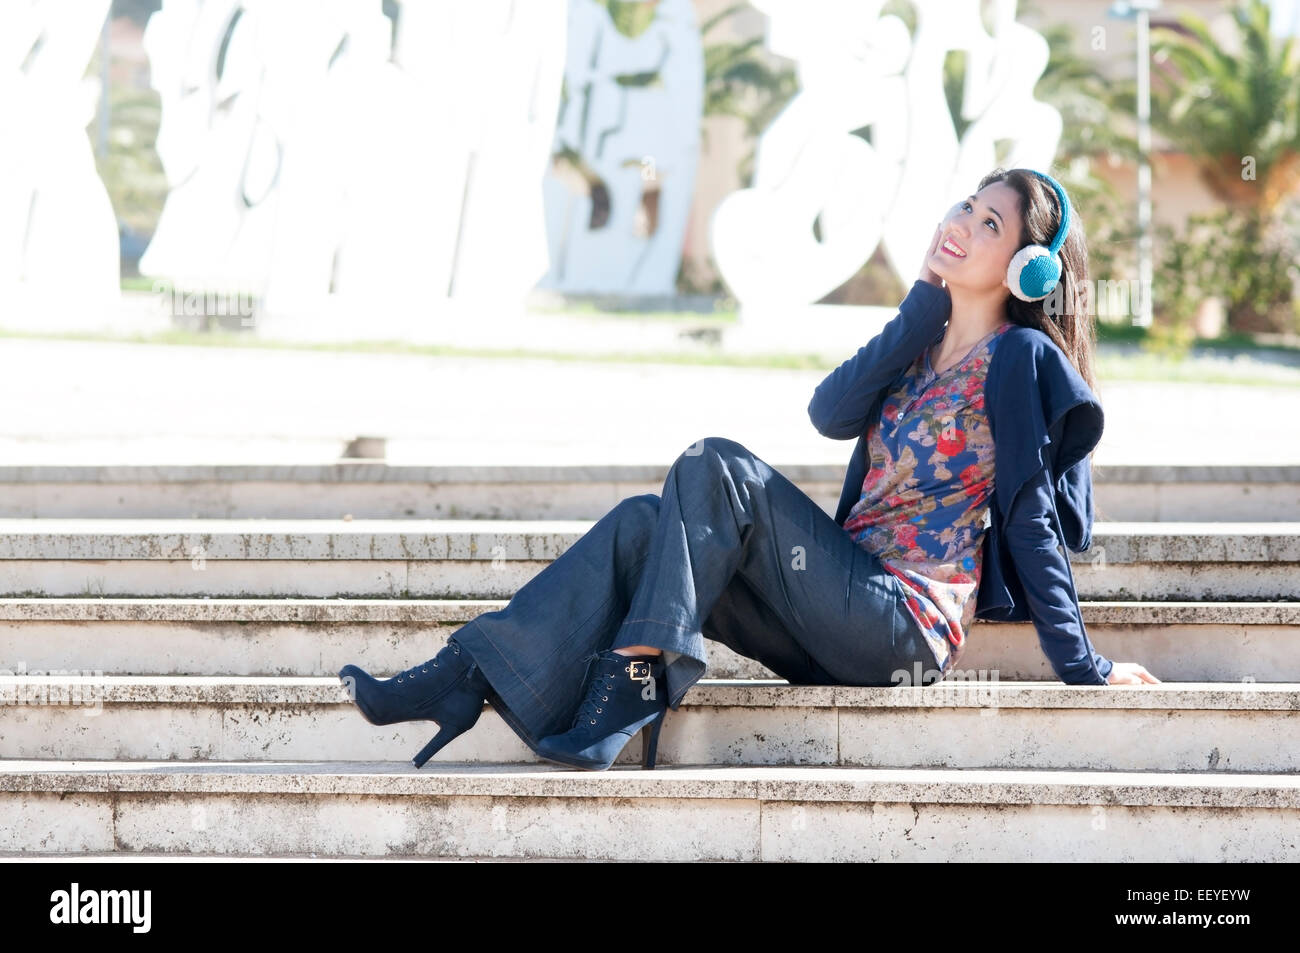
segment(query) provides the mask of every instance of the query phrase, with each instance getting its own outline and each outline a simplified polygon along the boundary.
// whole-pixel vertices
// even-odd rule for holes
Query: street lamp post
[[[1136,107],[1139,157],[1137,178],[1138,192],[1137,206],[1139,235],[1138,247],[1139,293],[1139,312],[1135,319],[1137,326],[1150,327],[1152,322],[1153,257],[1151,219],[1151,172],[1149,160],[1151,145],[1150,114],[1149,45],[1149,13],[1160,6],[1160,0],[1115,0],[1108,12],[1110,16],[1123,19],[1134,17],[1136,21],[1136,72],[1137,76]]]

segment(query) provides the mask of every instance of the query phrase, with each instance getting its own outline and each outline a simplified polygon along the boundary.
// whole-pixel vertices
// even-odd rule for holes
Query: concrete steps
[[[504,608],[506,600],[127,598],[0,598],[0,674],[79,672],[90,675],[333,676],[344,664],[357,664],[381,678],[435,655],[458,628],[482,613]],[[1300,602],[1124,602],[1082,601],[1081,606],[1090,637],[1103,654],[1117,659],[1136,659],[1168,681],[1300,682]],[[967,671],[997,672],[1000,680],[1055,680],[1031,623],[979,621],[958,667]],[[766,667],[717,643],[711,643],[707,678],[768,679],[775,677]]]
[[[422,598],[508,598],[591,528],[591,520],[344,520],[0,519],[0,596],[160,596]],[[1252,523],[1096,523],[1089,552],[1070,555],[1081,600],[1300,600],[1300,521]]]
[[[1164,680],[1161,685],[1073,687],[1055,681],[1030,623],[978,623],[957,674],[929,687],[789,686],[760,665],[711,642],[709,671],[665,722],[655,771],[639,771],[639,738],[608,772],[577,772],[539,761],[492,710],[420,771],[408,760],[437,730],[431,721],[376,728],[361,718],[334,673],[349,661],[386,676],[435,654],[460,625],[504,603],[622,498],[660,490],[667,467],[397,467],[364,462],[316,467],[0,467],[0,856],[348,857],[539,860],[1300,860],[1300,748],[1293,743],[1300,690],[1300,467],[1094,468],[1099,515],[1090,552],[1070,555],[1089,636],[1108,657],[1140,661]],[[838,497],[843,467],[779,467],[830,511]]]
[[[598,519],[623,497],[661,490],[669,464],[592,466],[397,466],[374,460],[309,465],[43,466],[0,466],[0,518],[341,518],[348,513],[355,519]],[[1106,521],[1267,521],[1300,519],[1300,466],[1246,466],[1234,465],[1158,466],[1105,465],[1094,460],[1093,473],[1097,518]],[[850,447],[845,443],[844,460],[832,464],[770,463],[833,514]]]
[[[63,854],[110,851],[261,855],[312,853],[339,856],[405,856],[756,861],[1098,861],[1259,862],[1295,860],[1300,853],[1300,778],[1294,775],[1188,774],[1145,772],[722,766],[583,772],[529,765],[440,765],[437,773],[394,763],[220,763],[0,761],[0,850]]]

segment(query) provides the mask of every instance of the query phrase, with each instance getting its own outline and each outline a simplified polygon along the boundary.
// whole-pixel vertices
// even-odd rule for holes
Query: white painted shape
[[[100,80],[84,76],[99,40],[110,0],[82,0],[74,4],[40,0],[23,0],[5,5],[5,26],[0,35],[0,127],[5,130],[5,148],[0,151],[0,297],[8,311],[50,326],[67,326],[101,319],[116,308],[119,296],[119,247],[116,221],[109,197],[97,171],[87,127],[95,117],[99,96]]]
[[[835,0],[753,0],[769,16],[768,47],[796,61],[801,89],[759,140],[754,185],[728,196],[714,212],[709,241],[723,278],[742,305],[743,322],[755,333],[778,334],[790,307],[816,301],[851,277],[880,245],[903,285],[911,283],[935,224],[996,165],[995,139],[1013,140],[1005,166],[1048,167],[1062,132],[1057,110],[1032,98],[1032,89],[1047,63],[1047,42],[1015,20],[1016,0],[995,0],[992,16],[995,31],[991,37],[981,21],[979,0],[916,0],[917,28],[912,37],[897,17],[877,15],[883,4]],[[943,62],[951,49],[968,52],[961,114],[971,122],[962,141],[956,137],[943,85]],[[871,144],[851,133],[870,125]]]
[[[154,239],[141,262],[142,272],[185,285],[243,288],[263,296],[263,318],[337,318],[357,324],[360,337],[371,324],[397,328],[445,309],[448,294],[520,301],[547,267],[539,186],[552,138],[564,52],[564,0],[462,4],[402,3],[396,36],[378,0],[250,0],[231,30],[232,1],[169,0],[150,20],[145,38],[164,108],[158,146],[172,187]],[[219,80],[212,65],[228,31],[225,68]]]
[[[690,0],[663,0],[650,26],[637,37],[626,37],[616,29],[603,5],[579,1],[570,6],[565,80],[570,98],[557,124],[554,151],[567,147],[578,153],[609,191],[609,221],[590,229],[592,201],[585,184],[553,169],[545,176],[544,194],[552,267],[538,286],[573,292],[674,294],[697,169],[704,82],[703,50]],[[646,236],[639,222],[643,191],[651,178],[659,183],[658,220],[654,233]],[[615,79],[617,75],[658,71],[659,85],[622,87]]]

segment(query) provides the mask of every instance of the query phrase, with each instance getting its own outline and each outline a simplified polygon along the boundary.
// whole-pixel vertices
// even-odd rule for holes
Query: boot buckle
[[[630,673],[629,678],[636,680],[643,680],[651,677],[651,663],[644,661],[633,661],[624,669]]]

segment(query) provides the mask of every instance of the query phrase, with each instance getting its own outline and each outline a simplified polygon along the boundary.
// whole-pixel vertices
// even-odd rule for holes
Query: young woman
[[[417,767],[476,722],[487,700],[539,758],[592,771],[609,768],[635,732],[643,732],[643,768],[653,768],[661,724],[707,667],[706,639],[724,644],[794,684],[894,685],[933,682],[953,671],[974,619],[1031,620],[1057,677],[1070,684],[1135,684],[1159,681],[1137,663],[1112,662],[1093,650],[1085,631],[1066,551],[1089,548],[1093,518],[1090,460],[1103,426],[1092,373],[1093,323],[1082,291],[1088,284],[1085,236],[1060,183],[1031,169],[996,169],[937,226],[917,280],[887,327],[818,385],[807,410],[818,431],[834,439],[858,438],[835,518],[744,446],[722,437],[706,437],[685,450],[670,468],[662,492],[624,498],[498,611],[484,613],[456,631],[436,658],[382,681],[349,664],[338,673],[371,724],[432,719],[440,731],[414,759]]]

